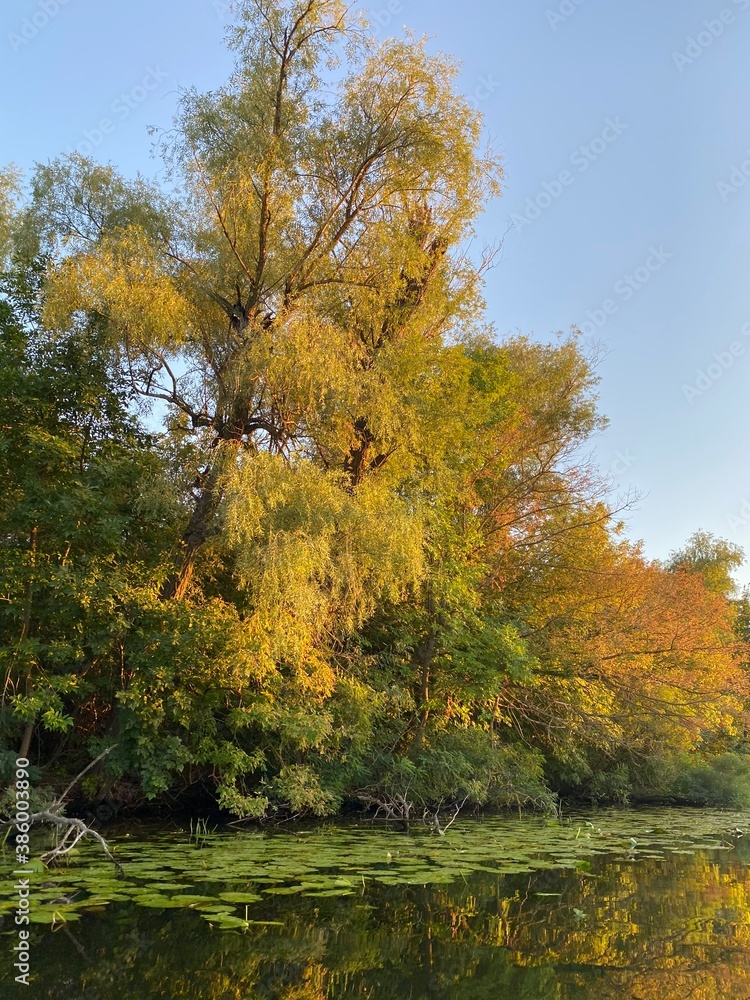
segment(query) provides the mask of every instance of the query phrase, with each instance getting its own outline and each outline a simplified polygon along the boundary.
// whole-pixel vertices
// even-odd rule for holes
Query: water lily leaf
[[[220,892],[218,895],[220,899],[233,903],[244,904],[248,904],[260,901],[264,898],[260,895],[253,893],[231,892]]]
[[[345,896],[352,895],[354,890],[348,889],[326,889],[328,890],[312,891],[307,893],[306,896],[313,898],[321,898]]]
[[[175,901],[169,897],[151,893],[152,894],[145,893],[139,896],[135,896],[134,900],[138,905],[156,909],[174,909],[181,908],[183,904]]]
[[[191,906],[204,902],[209,903],[213,901],[215,897],[206,895],[188,894],[177,894],[172,896],[171,900],[181,906]]]
[[[213,925],[223,929],[233,929],[240,928],[245,929],[249,926],[248,921],[232,915],[222,914],[202,913],[201,916]]]
[[[53,924],[74,922],[80,920],[80,913],[71,907],[61,907],[57,908],[40,908],[36,910],[32,910],[29,915],[30,923],[35,924]]]

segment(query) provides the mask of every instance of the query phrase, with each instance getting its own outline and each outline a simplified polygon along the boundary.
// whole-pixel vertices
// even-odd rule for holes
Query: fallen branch
[[[382,812],[387,820],[408,824],[413,821],[413,815],[416,808],[416,803],[397,793],[390,799],[377,798],[361,791],[357,796],[360,802],[369,809],[375,809],[373,819],[377,819]],[[438,834],[442,836],[453,824],[468,800],[468,795],[461,801],[453,804],[453,815],[445,826],[441,827],[440,820],[440,812],[443,807],[442,801],[435,808],[425,807],[422,814],[421,820],[424,825],[430,827]]]
[[[81,839],[88,836],[94,838],[101,846],[109,860],[122,872],[122,866],[112,854],[105,840],[101,835],[86,824],[83,820],[59,816],[49,810],[31,814],[30,823],[47,823],[60,827],[67,828],[62,841],[58,846],[42,855],[41,860],[46,863],[52,862],[72,851]],[[67,843],[75,830],[75,834],[71,842]]]
[[[409,819],[410,809],[405,810],[401,802],[391,801],[379,799],[367,794],[359,793],[357,797],[367,808],[376,809],[373,819],[377,819],[381,813],[385,813],[386,819],[398,822],[408,822]]]
[[[46,810],[30,814],[29,825],[46,823],[65,830],[63,837],[56,847],[41,856],[43,863],[52,863],[72,851],[83,837],[91,837],[99,843],[108,859],[122,872],[122,866],[113,855],[104,838],[82,820],[59,815],[60,810],[65,806],[67,797],[82,778],[114,749],[114,745],[107,749],[81,771],[76,777]],[[11,827],[15,825],[15,820],[11,819],[0,823],[0,827]]]
[[[439,823],[439,810],[437,810],[434,817],[436,830],[440,835],[444,835],[447,830],[453,825],[462,809],[468,800],[469,796],[467,795],[460,803],[456,803],[454,808],[455,810],[453,816],[445,826],[441,830]]]
[[[112,745],[104,751],[76,776],[61,795],[55,800],[50,808],[53,811],[63,805],[68,795],[84,776],[106,757],[116,746]]]

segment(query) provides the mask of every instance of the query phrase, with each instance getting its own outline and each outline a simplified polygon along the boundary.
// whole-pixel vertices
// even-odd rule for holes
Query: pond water
[[[664,809],[637,811],[604,810],[554,822],[541,817],[462,819],[442,837],[421,829],[409,833],[364,822],[262,832],[189,833],[143,826],[112,830],[108,835],[124,868],[120,876],[92,845],[77,854],[68,867],[31,873],[31,988],[14,984],[15,902],[12,854],[0,855],[0,996],[111,1000],[159,997],[210,1000],[336,1000],[340,998],[462,1000],[594,1000],[746,1000],[750,995],[750,815]]]

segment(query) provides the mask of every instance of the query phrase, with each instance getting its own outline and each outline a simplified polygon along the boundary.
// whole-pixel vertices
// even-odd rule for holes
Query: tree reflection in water
[[[129,1000],[138,996],[194,1000],[338,1000],[342,998],[463,1000],[626,999],[643,1000],[744,1000],[750,996],[750,850],[739,851],[672,855],[665,860],[594,858],[590,871],[547,871],[506,878],[483,873],[446,887],[364,885],[357,894],[343,898],[270,897],[253,916],[280,924],[252,925],[247,932],[217,931],[193,911],[148,911],[128,904],[90,915],[54,933],[36,928],[34,955],[34,996],[92,1000]],[[11,937],[7,935],[1,996],[15,996],[10,967]]]

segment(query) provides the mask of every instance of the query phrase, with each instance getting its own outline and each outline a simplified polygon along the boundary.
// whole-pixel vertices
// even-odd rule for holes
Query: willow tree
[[[257,552],[259,532],[271,543],[282,526],[266,516],[269,509],[283,510],[284,526],[315,536],[316,516],[340,522],[296,561],[332,566],[333,547],[358,558],[338,559],[343,578],[324,583],[339,605],[349,596],[355,616],[371,595],[418,571],[419,555],[406,537],[385,539],[413,509],[398,488],[432,449],[449,447],[430,429],[451,376],[445,369],[444,340],[478,313],[479,273],[464,254],[473,221],[500,182],[496,158],[478,153],[480,117],[453,88],[455,65],[412,39],[375,46],[361,24],[351,23],[342,0],[244,0],[228,40],[238,59],[229,82],[213,93],[185,92],[174,129],[159,140],[171,181],[168,189],[124,181],[110,170],[73,157],[38,172],[30,223],[56,258],[47,295],[47,320],[62,327],[76,311],[103,317],[120,350],[133,388],[143,398],[168,402],[181,434],[192,437],[201,453],[182,546],[163,589],[164,598],[182,598],[189,590],[198,554],[221,526],[234,547],[239,575],[252,584],[262,572],[266,594],[275,594],[268,575],[271,561],[285,579],[294,576],[292,553]],[[288,516],[292,497],[301,504],[296,522]],[[320,614],[319,600],[311,598],[310,615]]]
[[[132,393],[168,407],[172,437],[191,458],[192,476],[184,498],[184,531],[156,600],[131,630],[118,699],[125,730],[134,733],[136,770],[149,769],[160,732],[172,741],[159,757],[223,772],[224,804],[232,804],[234,774],[248,793],[258,789],[241,776],[268,765],[282,780],[290,767],[304,768],[311,748],[334,754],[347,683],[361,711],[348,711],[353,733],[374,693],[348,666],[346,641],[380,603],[399,600],[428,573],[428,538],[442,466],[460,429],[468,368],[458,339],[481,322],[481,270],[467,255],[474,220],[499,187],[502,172],[495,157],[479,150],[481,119],[454,87],[456,65],[412,39],[376,44],[339,0],[245,0],[228,38],[237,62],[226,85],[211,93],[184,92],[174,129],[158,138],[167,169],[163,186],[121,178],[115,171],[75,156],[38,170],[18,244],[19,252],[49,261],[44,314],[47,327],[62,334],[73,326],[105,330]],[[301,769],[286,782],[283,802],[315,782]],[[329,799],[306,798],[322,810]],[[216,643],[235,652],[216,656]]]
[[[0,171],[0,267],[5,270],[9,250],[12,244],[12,235],[16,224],[19,207],[21,178],[19,172],[14,167],[8,167]]]

